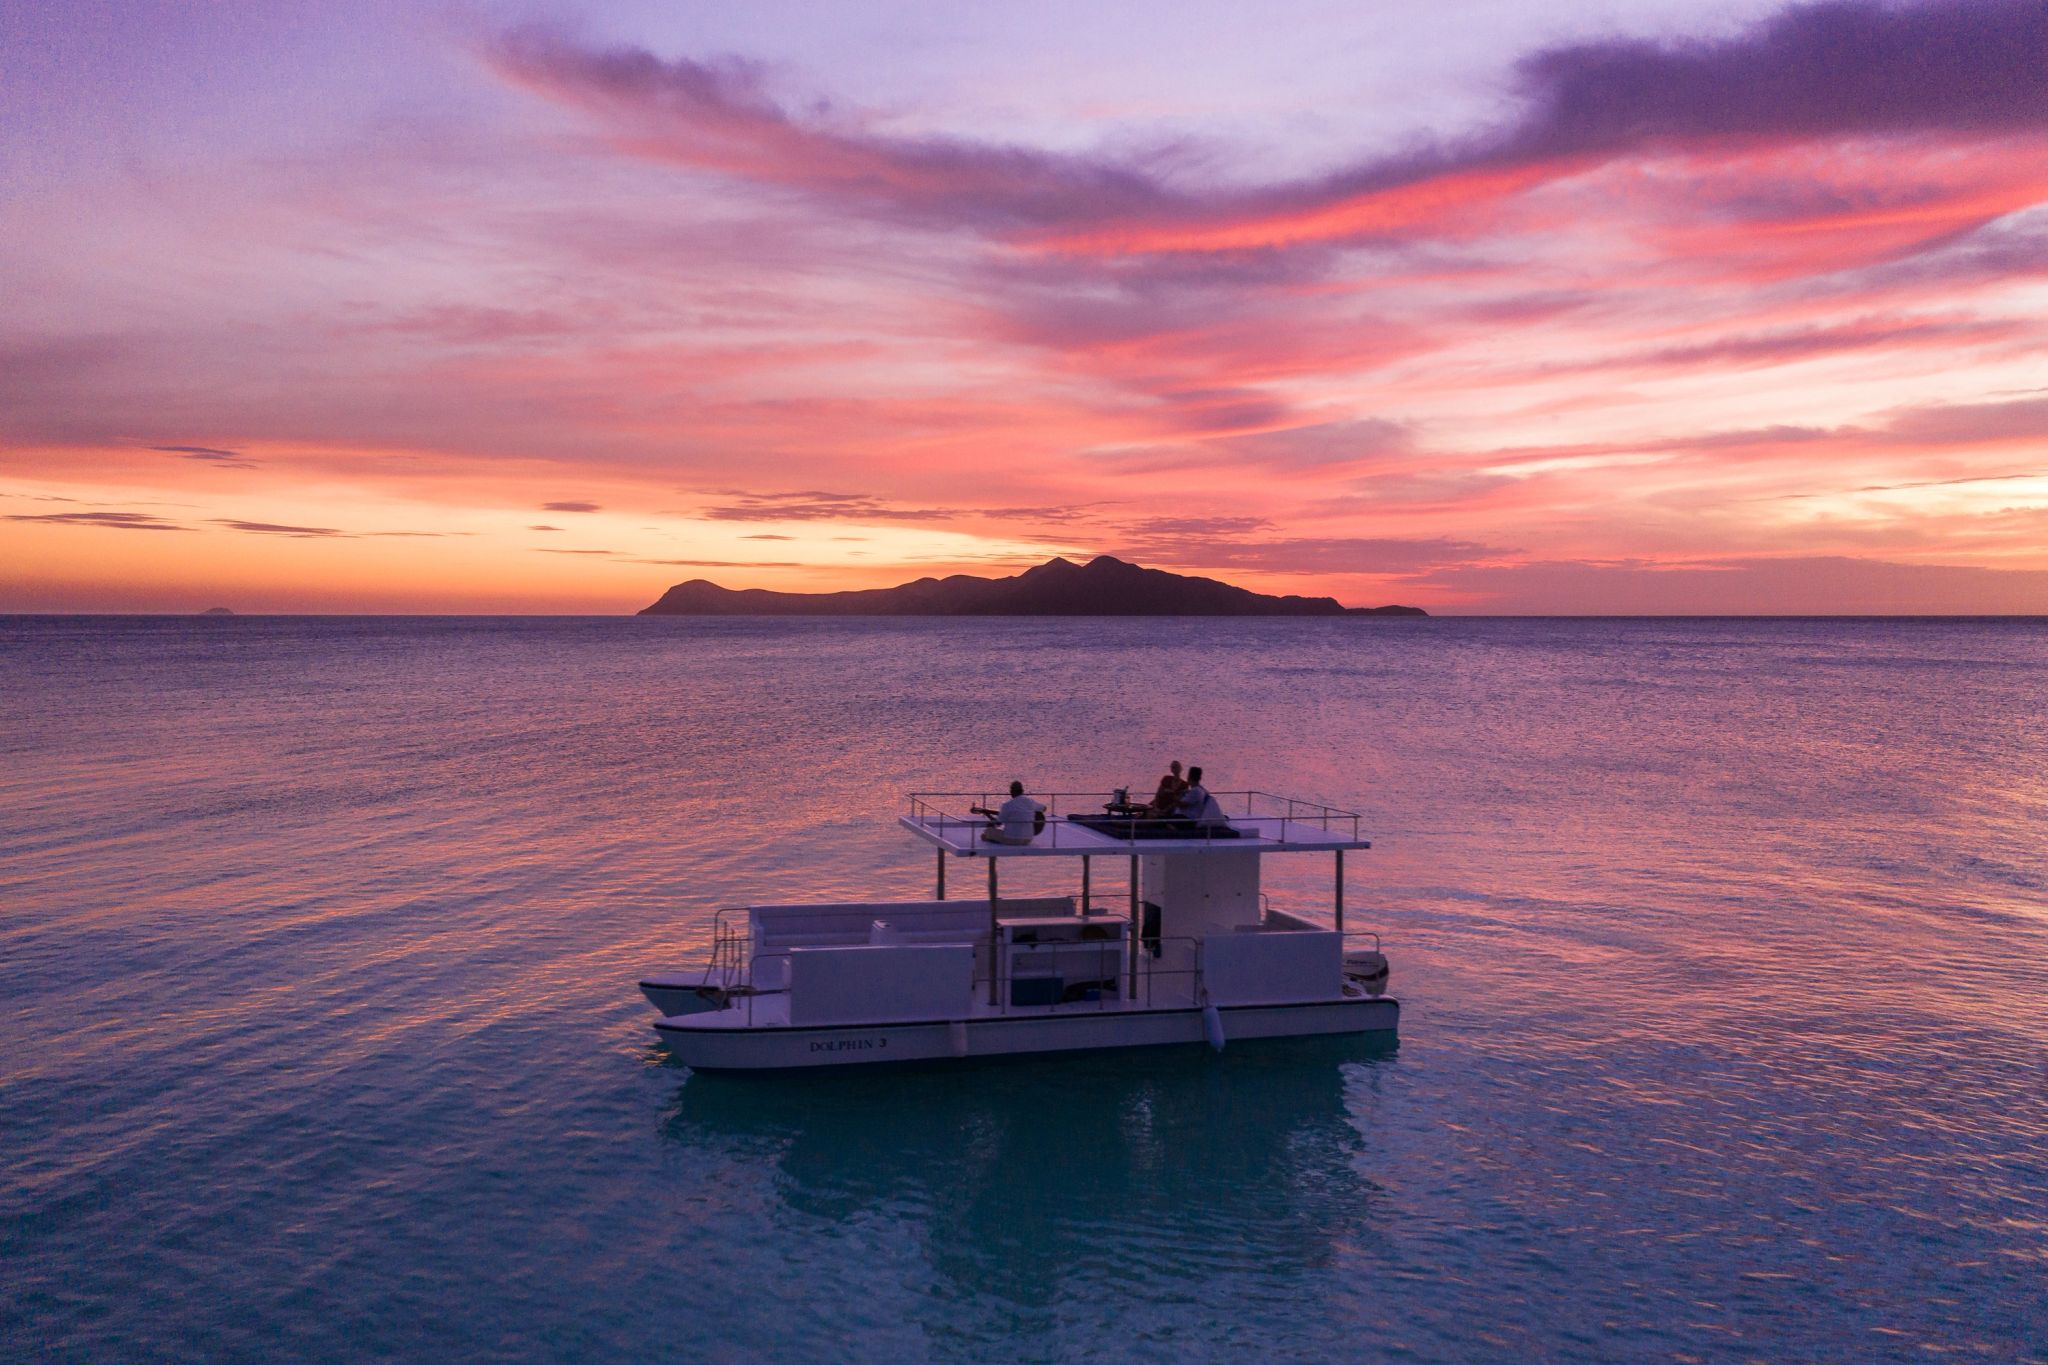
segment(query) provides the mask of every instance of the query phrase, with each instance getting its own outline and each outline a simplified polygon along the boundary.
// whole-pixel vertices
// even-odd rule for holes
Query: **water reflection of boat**
[[[1218,1269],[1279,1281],[1330,1258],[1334,1245],[1372,1241],[1383,1192],[1370,1176],[1372,1108],[1396,1045],[1389,1035],[1291,1038],[1213,1058],[1195,1051],[1158,1053],[1142,1069],[1102,1053],[959,1071],[916,1069],[815,1074],[800,1088],[737,1076],[691,1074],[662,1124],[665,1137],[702,1152],[773,1165],[777,1200],[795,1214],[843,1223],[883,1211],[912,1230],[932,1268],[964,1291],[1028,1303],[1048,1303],[1062,1287],[1093,1281],[1110,1292],[1134,1291],[1151,1275],[1164,1287],[1196,1256]]]
[[[1344,923],[1344,854],[1369,848],[1355,814],[1313,802],[1257,792],[1220,793],[1232,813],[1203,824],[1181,817],[1155,818],[1117,794],[1053,794],[1049,820],[1011,830],[996,823],[987,794],[913,794],[902,826],[936,848],[937,892],[934,900],[751,906],[718,914],[710,960],[695,971],[648,977],[640,987],[664,1017],[656,1026],[674,1056],[703,1070],[770,1070],[972,1058],[1141,1046],[1352,1033],[1394,1033],[1399,1003],[1385,996],[1386,959]],[[1331,853],[1336,874],[1328,918],[1276,908],[1260,886],[1264,857],[1307,852]],[[1049,858],[1078,862],[1080,895],[1028,901],[1004,900],[998,866],[1009,858]],[[960,901],[945,898],[947,859],[982,859],[987,895]],[[1122,911],[1095,901],[1094,867],[1104,857],[1125,870]]]

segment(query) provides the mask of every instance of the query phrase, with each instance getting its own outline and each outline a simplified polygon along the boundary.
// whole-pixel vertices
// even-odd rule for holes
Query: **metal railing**
[[[1318,802],[1255,789],[1210,792],[1230,820],[1260,821],[1260,837],[1284,844],[1310,831],[1325,836],[1339,834],[1355,842],[1361,840],[1361,814]],[[1007,787],[1000,792],[911,792],[908,797],[910,820],[941,835],[949,830],[978,831],[993,827],[993,818],[974,813],[971,808],[997,809],[1008,798]],[[1029,793],[1047,806],[1046,832],[1033,841],[1040,847],[1061,847],[1061,833],[1075,827],[1068,817],[1077,814],[1106,816],[1117,795],[1116,791]],[[1142,848],[1141,829],[1187,819],[1179,815],[1113,815],[1116,824],[1130,826],[1123,842]],[[1184,836],[1208,843],[1223,842],[1210,833],[1196,830]],[[1083,825],[1099,838],[1105,831]]]
[[[727,915],[746,916],[750,913],[743,907],[722,907],[715,912],[712,924],[712,944],[700,986],[732,992],[750,985],[752,936],[749,929],[728,921]]]

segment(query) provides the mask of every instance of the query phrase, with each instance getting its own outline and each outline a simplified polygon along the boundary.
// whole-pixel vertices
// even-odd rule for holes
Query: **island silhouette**
[[[892,615],[1283,616],[1316,617],[1369,616],[1422,617],[1429,613],[1414,606],[1344,607],[1333,598],[1266,595],[1213,579],[1150,569],[1103,554],[1080,566],[1060,556],[1011,577],[991,579],[965,575],[920,579],[889,588],[812,593],[726,588],[701,578],[678,584],[637,615]]]

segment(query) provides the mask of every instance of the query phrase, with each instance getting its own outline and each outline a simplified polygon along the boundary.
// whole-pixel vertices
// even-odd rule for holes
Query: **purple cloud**
[[[542,504],[542,510],[564,513],[593,513],[601,510],[600,505],[586,501],[555,501]]]
[[[1889,441],[1933,445],[2048,439],[2048,395],[2001,402],[1933,405],[1907,410],[1892,417],[1881,433]]]
[[[1851,274],[1839,282],[1842,288],[1866,290],[1905,285],[1929,284],[1942,285],[1979,280],[2048,275],[2048,216],[2037,210],[1986,223],[1935,245],[1911,259],[1888,261]]]
[[[1684,42],[1606,41],[1558,46],[1527,57],[1515,68],[1525,113],[1504,127],[1454,147],[1368,159],[1316,177],[1254,189],[1193,193],[1168,186],[1169,153],[1124,160],[938,137],[893,137],[865,131],[828,101],[812,101],[798,114],[773,97],[763,68],[734,59],[662,59],[642,49],[589,50],[548,29],[524,28],[504,36],[486,55],[508,79],[606,121],[626,150],[692,167],[862,204],[875,212],[998,233],[1119,223],[1196,223],[1304,211],[1463,170],[1528,166],[1613,155],[1657,142],[1737,138],[1805,138],[1944,130],[1979,133],[2048,128],[2041,73],[2048,68],[2048,9],[2036,0],[1989,0],[1897,6],[1866,0],[1837,0],[1788,10],[1733,38]]]
[[[168,445],[151,446],[151,450],[175,454],[187,459],[215,464],[219,467],[230,468],[251,469],[257,467],[238,452],[228,449],[199,446]]]
[[[152,514],[132,512],[109,512],[103,511],[32,514],[9,514],[6,519],[11,521],[115,529],[161,531],[183,531],[191,529]]]
[[[213,524],[240,532],[301,538],[320,538],[345,536],[348,534],[336,528],[314,527],[225,519],[214,519]]]
[[[1470,501],[1517,482],[1512,476],[1442,468],[1426,468],[1369,475],[1349,481],[1350,494],[1327,501],[1320,510],[1327,513],[1357,513],[1390,506],[1446,505]]]
[[[1237,540],[1271,525],[1267,518],[1255,516],[1214,515],[1210,516],[1179,516],[1146,518],[1119,528],[1119,533],[1138,541],[1155,541],[1198,542],[1212,540]]]
[[[1919,346],[1949,347],[2007,339],[2024,331],[2023,324],[2009,320],[1899,320],[1878,318],[1831,325],[1807,325],[1719,337],[1713,340],[1536,367],[1535,374],[1654,368],[1705,368],[1781,364],[1866,350]]]
[[[994,228],[1092,220],[1116,209],[1155,208],[1173,199],[1147,172],[1106,161],[943,137],[904,138],[866,134],[829,101],[811,100],[802,116],[790,113],[771,94],[763,67],[735,58],[664,60],[642,49],[623,47],[595,52],[546,27],[522,27],[504,36],[486,55],[509,79],[610,121],[624,146],[639,153],[769,183],[793,185],[863,203],[891,215]]]
[[[713,520],[738,521],[835,520],[930,521],[951,519],[959,514],[949,509],[902,507],[870,495],[816,491],[767,494],[734,494],[734,502],[704,508],[702,515]]]
[[[610,549],[559,549],[534,546],[534,552],[559,555],[608,558],[617,563],[668,566],[725,568],[795,568],[804,566],[796,562],[786,561],[734,561],[680,558],[652,558],[631,556],[621,551]]]
[[[1433,568],[1496,560],[1515,551],[1452,538],[1346,537],[1285,537],[1266,542],[1217,547],[1210,563],[1265,571],[1388,574],[1407,574]]]
[[[1737,38],[1664,45],[1626,41],[1571,45],[1538,53],[1518,66],[1534,112],[1504,146],[1512,154],[1543,157],[1632,146],[1657,138],[1861,135],[1927,130],[1993,131],[2048,127],[2042,72],[2048,69],[2048,9],[2036,0],[1968,0],[1905,6],[1838,0],[1789,9]]]
[[[965,514],[997,520],[1050,523],[1058,525],[1093,519],[1102,503],[1085,503],[1071,506],[1014,506],[972,508]]]
[[[1346,537],[1298,537],[1265,535],[1270,523],[1261,517],[1219,515],[1146,519],[1121,528],[1122,547],[1111,552],[1141,562],[1186,568],[1315,573],[1410,574],[1434,568],[1492,561],[1514,552],[1452,538]]]
[[[1288,468],[1302,468],[1349,463],[1376,456],[1400,453],[1413,448],[1412,432],[1399,422],[1376,418],[1313,424],[1222,439],[1213,443],[1239,461]]]
[[[1275,194],[1279,201],[1303,208],[1468,168],[1502,168],[1614,156],[1657,143],[1731,139],[1788,140],[1942,131],[1987,133],[2048,129],[2042,72],[2048,69],[2048,7],[2035,0],[1962,0],[1899,6],[1863,0],[1794,7],[1732,38],[1667,43],[1618,39],[1560,46],[1534,54],[1516,65],[1517,82],[1526,112],[1517,122],[1455,150],[1356,166]]]

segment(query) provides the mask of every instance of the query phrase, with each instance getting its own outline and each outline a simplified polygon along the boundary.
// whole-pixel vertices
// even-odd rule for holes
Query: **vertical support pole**
[[[937,857],[936,864],[936,878],[937,884],[936,899],[942,901],[946,899],[945,856],[945,849],[941,847],[936,850]]]
[[[1344,928],[1344,851],[1340,849],[1335,851],[1335,894],[1334,901],[1336,930],[1341,933]]]
[[[1137,997],[1138,963],[1139,954],[1143,950],[1142,933],[1142,919],[1139,897],[1139,856],[1132,855],[1129,864],[1129,922],[1126,933],[1129,946],[1129,987],[1127,998],[1135,1003]]]
[[[987,856],[989,913],[990,917],[989,954],[988,958],[990,971],[989,1004],[994,1007],[1000,1003],[1001,952],[998,907],[998,883],[997,860],[992,854]]]
[[[1083,854],[1081,858],[1082,870],[1081,897],[1081,912],[1084,917],[1088,913],[1091,903],[1091,882],[1090,855]]]

